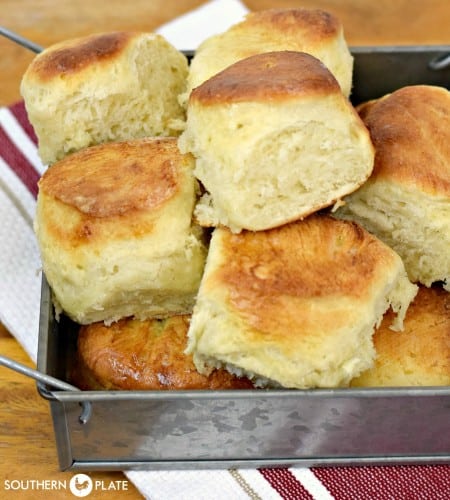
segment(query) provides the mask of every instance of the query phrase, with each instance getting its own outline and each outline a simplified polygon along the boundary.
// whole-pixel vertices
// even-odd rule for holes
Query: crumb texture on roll
[[[357,221],[392,247],[402,257],[411,280],[429,286],[434,282],[441,281],[450,290],[450,96],[448,89],[423,85],[402,88],[376,101],[361,105],[360,113],[369,130],[376,151],[374,169],[370,178],[362,187],[345,199],[345,205],[336,212],[337,216]]]
[[[234,63],[250,56],[262,53],[285,50],[304,52],[311,54],[323,62],[336,78],[346,96],[350,95],[352,83],[353,59],[344,37],[343,28],[339,20],[332,14],[319,9],[285,8],[287,9],[273,9],[251,12],[240,22],[234,25],[223,33],[209,37],[197,48],[190,66],[188,75],[187,94],[208,79]]]
[[[193,174],[193,158],[189,155],[182,155],[178,150],[175,138],[153,138],[93,146],[68,156],[50,167],[40,179],[35,228],[45,274],[54,294],[55,304],[80,325],[97,321],[111,322],[125,316],[148,317],[190,313],[202,274],[206,253],[202,229],[192,223],[192,214],[197,195],[198,186]]]
[[[95,323],[81,327],[77,342],[77,361],[72,376],[73,383],[85,390],[168,390],[225,389],[250,389],[254,386],[248,379],[235,376],[224,370],[214,370],[208,375],[202,375],[196,370],[191,355],[185,354],[189,316],[177,316],[166,319],[142,321],[126,318],[107,326],[102,323]]]
[[[403,332],[394,332],[389,328],[389,324],[392,319],[392,313],[388,311],[380,326],[374,334],[374,344],[377,355],[374,366],[363,373],[351,382],[353,387],[394,386],[450,386],[450,294],[436,286],[429,288],[421,286],[405,317]]]
[[[243,229],[264,230],[302,218],[333,203],[340,198],[356,190],[369,176],[373,167],[374,151],[367,129],[349,102],[342,94],[334,77],[319,60],[308,54],[290,51],[283,51],[255,55],[235,63],[199,86],[191,94],[188,105],[186,129],[178,140],[182,152],[191,152],[196,158],[195,174],[207,191],[196,209],[196,217],[201,224],[207,226],[224,225],[237,232]]]
[[[180,124],[184,122],[184,111],[178,102],[178,95],[185,90],[188,67],[187,58],[159,35],[150,33],[112,32],[102,33],[64,41],[51,46],[36,56],[23,76],[21,88],[29,119],[38,137],[40,157],[45,164],[51,164],[69,154],[89,146],[106,142],[126,140],[144,137],[178,135]]]
[[[188,352],[193,353],[195,363],[200,372],[207,373],[211,368],[225,367],[233,373],[244,374],[260,385],[300,388],[345,386],[358,374],[372,365],[375,354],[371,336],[386,310],[391,307],[397,314],[393,327],[401,330],[404,315],[418,288],[409,282],[400,257],[383,243],[355,224],[320,215],[313,215],[302,221],[289,224],[272,230],[234,234],[225,228],[216,228],[213,233],[205,269],[189,329]]]

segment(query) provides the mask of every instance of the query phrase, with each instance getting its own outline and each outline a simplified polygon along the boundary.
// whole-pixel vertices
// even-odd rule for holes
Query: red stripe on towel
[[[373,500],[403,499],[414,500],[433,500],[450,498],[450,465],[422,466],[408,466],[377,466],[322,468],[310,468],[336,500],[353,500],[357,498],[369,498]]]
[[[283,468],[264,469],[259,469],[259,471],[263,476],[282,498],[289,500],[314,500],[311,495],[295,477],[289,469]]]
[[[14,116],[25,132],[36,145],[38,144],[37,137],[33,128],[29,121],[25,106],[23,101],[19,101],[8,108]]]
[[[33,166],[11,140],[2,127],[0,127],[0,146],[1,156],[11,169],[19,178],[35,198],[37,197],[38,188],[37,183],[40,177],[40,175]]]

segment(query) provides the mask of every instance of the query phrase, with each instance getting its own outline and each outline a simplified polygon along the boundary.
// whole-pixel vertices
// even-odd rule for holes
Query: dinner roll
[[[392,320],[392,314],[389,310],[380,326],[374,334],[374,343],[377,355],[374,366],[367,370],[351,382],[352,386],[359,387],[382,386],[450,386],[450,295],[440,287],[428,288],[421,286],[416,297],[408,309],[404,322],[404,332],[393,332],[388,326]]]
[[[289,388],[334,387],[347,385],[351,379],[372,365],[375,354],[372,339],[373,331],[390,305],[397,314],[393,327],[401,328],[404,315],[417,290],[408,280],[400,257],[383,243],[354,223],[334,219],[329,216],[315,214],[304,220],[266,231],[233,233],[226,228],[216,228],[213,233],[206,264],[188,334],[188,353],[192,353],[197,370],[206,374],[213,368],[225,367],[232,373],[249,376],[258,386],[281,386]]]
[[[319,9],[290,8],[292,9],[272,9],[250,12],[242,22],[234,25],[223,33],[209,37],[196,50],[189,69],[187,91],[188,93],[209,78],[237,61],[259,53],[287,50],[310,53],[323,62],[336,78],[346,96],[350,94],[352,84],[353,58],[346,43],[341,22],[332,14]]]
[[[195,174],[207,191],[196,210],[196,216],[202,225],[224,225],[237,232],[243,229],[264,230],[301,218],[333,203],[343,196],[357,189],[372,172],[374,151],[367,130],[356,112],[341,92],[335,78],[319,60],[308,54],[290,51],[282,51],[255,55],[234,64],[196,88],[191,94],[188,107],[186,129],[178,140],[182,152],[192,152],[196,158]]]
[[[28,115],[39,141],[39,153],[44,163],[52,163],[77,150],[100,143],[152,136],[163,136],[178,135],[180,122],[184,122],[184,111],[178,102],[178,95],[185,90],[187,71],[187,58],[159,35],[151,33],[112,32],[93,35],[69,40],[53,45],[36,56],[23,76],[21,89]]]
[[[248,379],[235,376],[224,370],[214,370],[208,375],[200,375],[195,367],[191,356],[184,353],[186,345],[189,316],[176,316],[161,320],[147,320],[143,321],[127,318],[107,326],[99,322],[81,327],[77,341],[77,361],[72,376],[73,383],[83,390],[177,390],[210,389],[249,389],[254,386]]]
[[[450,291],[450,96],[449,90],[440,87],[420,85],[402,88],[385,97],[361,107],[361,115],[369,130],[376,150],[374,171],[368,181],[359,189],[345,199],[345,205],[335,213],[339,217],[355,220],[388,244],[401,256],[411,280],[428,286],[437,281],[443,281],[446,289]]]
[[[191,312],[203,269],[206,253],[200,228],[192,224],[191,218],[198,186],[192,173],[194,159],[189,155],[182,155],[177,147],[175,138],[155,138],[104,144],[90,147],[68,156],[50,167],[40,179],[35,227],[45,275],[53,292],[57,309],[62,309],[70,318],[81,324],[103,321],[109,323],[123,317],[134,316],[138,318],[157,317]]]

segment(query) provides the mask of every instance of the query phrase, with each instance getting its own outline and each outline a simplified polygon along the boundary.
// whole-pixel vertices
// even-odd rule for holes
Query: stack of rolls
[[[193,156],[179,152],[176,139],[186,114],[177,99],[186,86],[187,58],[159,35],[148,33],[103,33],[60,43],[45,50],[35,58],[24,76],[21,87],[30,120],[36,131],[42,160],[51,164],[40,180],[35,225],[44,273],[51,288],[57,317],[62,312],[82,327],[79,336],[76,369],[72,375],[73,381],[84,389],[237,389],[253,387],[250,381],[219,369],[207,376],[197,373],[190,356],[184,353],[188,323],[205,263],[208,233],[193,221],[192,213],[199,193],[199,185],[193,174]],[[157,358],[158,365],[148,363]],[[150,369],[155,377],[147,376]]]
[[[251,383],[219,369],[206,376],[199,374],[193,366],[192,357],[184,354],[187,329],[186,315],[191,313],[202,274],[207,250],[205,232],[191,220],[198,187],[192,172],[193,157],[179,153],[175,137],[139,139],[102,144],[81,150],[52,165],[40,179],[35,228],[40,248],[44,272],[52,290],[56,312],[63,312],[82,327],[79,335],[76,367],[71,380],[81,388],[94,389],[155,389],[249,388]]]
[[[403,332],[396,334],[387,327],[388,315],[374,335],[374,341],[377,357],[373,366],[354,379],[351,384],[356,387],[387,386],[450,386],[450,260],[450,94],[447,89],[428,85],[414,85],[399,89],[386,96],[361,104],[358,111],[369,131],[376,150],[374,170],[368,181],[358,190],[345,198],[344,203],[335,213],[336,217],[356,222],[393,248],[402,258],[410,280],[419,285],[419,291],[408,311]]]
[[[376,366],[378,348],[374,332],[387,327],[394,337],[409,328],[409,304],[420,302],[416,277],[405,265],[408,261],[392,243],[343,213],[353,198],[374,180],[380,147],[361,107],[359,115],[348,99],[351,87],[352,61],[339,20],[326,12],[301,9],[275,9],[253,13],[224,33],[206,40],[194,55],[190,67],[158,38],[156,53],[162,58],[165,50],[173,56],[169,71],[178,83],[160,91],[161,71],[139,88],[146,105],[133,96],[136,107],[147,106],[142,114],[128,110],[111,85],[102,93],[105,70],[140,81],[142,73],[137,66],[150,67],[147,50],[131,58],[128,46],[119,40],[135,40],[137,35],[103,36],[102,41],[115,40],[114,49],[104,48],[100,68],[96,73],[90,38],[61,44],[64,49],[41,53],[41,67],[65,68],[63,76],[48,79],[48,93],[68,92],[67,107],[59,100],[58,114],[76,119],[81,139],[72,143],[66,130],[54,142],[45,131],[52,128],[33,111],[33,79],[26,75],[22,85],[31,123],[39,131],[40,148],[53,163],[40,181],[35,227],[45,274],[52,290],[56,308],[81,326],[78,341],[78,366],[74,379],[83,389],[203,389],[271,387],[297,388],[346,387]],[[67,54],[65,46],[72,55],[90,53],[69,70],[54,60]],[[85,112],[91,92],[94,115]],[[444,206],[450,201],[445,193],[438,201]],[[433,275],[424,285],[446,277]],[[93,132],[103,119],[103,133]],[[443,267],[448,264],[448,255],[442,256]],[[84,88],[80,106],[75,103]]]

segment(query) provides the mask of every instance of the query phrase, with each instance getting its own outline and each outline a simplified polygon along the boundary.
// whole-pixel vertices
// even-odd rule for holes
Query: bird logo
[[[85,497],[90,494],[93,488],[93,481],[88,475],[79,473],[73,476],[71,479],[69,484],[70,490],[74,496],[79,497]]]

